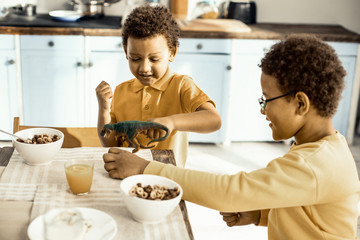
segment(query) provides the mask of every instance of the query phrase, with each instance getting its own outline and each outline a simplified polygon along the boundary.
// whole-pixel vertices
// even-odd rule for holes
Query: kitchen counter
[[[187,38],[246,39],[280,39],[291,33],[310,33],[315,35],[326,41],[351,42],[360,42],[360,34],[350,31],[339,25],[300,24],[259,23],[259,24],[246,25],[236,20],[225,19],[207,20],[197,20],[191,21],[178,21],[181,28],[181,38]],[[100,19],[84,19],[74,23],[54,22],[47,14],[40,14],[33,18],[11,15],[6,19],[0,22],[0,34],[43,35],[74,35],[97,36],[121,36],[120,17],[112,16],[106,16]]]

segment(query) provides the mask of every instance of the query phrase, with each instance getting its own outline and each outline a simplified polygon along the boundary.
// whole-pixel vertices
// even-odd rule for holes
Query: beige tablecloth
[[[133,219],[123,203],[123,197],[119,189],[120,180],[111,179],[108,175],[103,166],[102,155],[109,150],[106,148],[75,148],[73,149],[61,149],[52,163],[45,166],[30,166],[25,164],[21,156],[15,151],[12,156],[8,165],[3,172],[0,181],[0,213],[0,239],[7,240],[25,239],[27,226],[30,222],[38,216],[45,213],[50,209],[68,207],[83,207],[94,208],[107,213],[114,218],[117,223],[118,231],[115,239],[189,239],[181,211],[178,206],[173,213],[162,222],[157,224],[144,224],[137,222]],[[90,194],[83,196],[75,196],[68,190],[64,170],[64,163],[69,159],[83,159],[95,162],[94,175],[94,181]],[[151,150],[139,150],[138,155],[148,160],[152,160]],[[12,206],[12,210],[6,208]],[[23,225],[18,227],[18,223]]]

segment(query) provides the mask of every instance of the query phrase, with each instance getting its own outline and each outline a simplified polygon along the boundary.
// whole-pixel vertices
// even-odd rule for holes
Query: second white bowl
[[[125,178],[120,184],[121,191],[124,195],[125,204],[135,220],[145,223],[155,223],[163,221],[169,214],[171,214],[179,203],[182,197],[183,191],[180,185],[174,181],[164,177],[153,175],[142,174],[140,175],[136,175]],[[152,186],[156,185],[163,186],[168,188],[172,188],[177,187],[180,191],[179,195],[174,198],[167,200],[154,200],[144,199],[134,196],[130,196],[129,193],[130,189],[138,183],[141,183],[143,187],[148,185]]]
[[[54,158],[56,154],[57,154],[63,143],[64,138],[64,134],[60,131],[55,129],[49,128],[31,128],[27,129],[14,133],[19,137],[32,139],[36,135],[46,134],[50,136],[57,135],[61,138],[56,141],[51,143],[41,144],[31,144],[20,142],[13,138],[12,142],[14,147],[20,154],[24,159],[26,164],[33,165],[42,165],[49,164]]]

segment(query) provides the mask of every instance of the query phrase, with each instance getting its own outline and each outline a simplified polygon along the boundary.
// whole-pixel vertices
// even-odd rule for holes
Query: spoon
[[[23,138],[18,136],[5,131],[0,129],[0,132],[2,132],[6,134],[10,135],[21,140],[25,143],[27,143],[27,139]]]

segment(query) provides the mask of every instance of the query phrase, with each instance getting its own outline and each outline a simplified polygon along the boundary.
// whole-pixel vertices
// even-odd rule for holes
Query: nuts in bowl
[[[16,150],[24,159],[26,164],[33,165],[42,165],[49,164],[53,159],[61,147],[63,143],[64,138],[64,134],[60,131],[55,129],[49,128],[30,128],[16,132],[17,136],[27,140],[27,143],[15,138],[12,139],[12,143]]]
[[[121,191],[123,194],[125,204],[135,220],[145,223],[155,223],[163,221],[168,215],[172,213],[180,201],[183,193],[181,186],[173,180],[164,177],[153,175],[142,174],[128,177],[121,181],[120,186]]]

